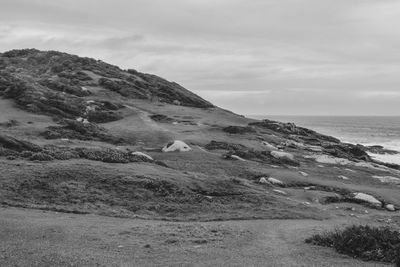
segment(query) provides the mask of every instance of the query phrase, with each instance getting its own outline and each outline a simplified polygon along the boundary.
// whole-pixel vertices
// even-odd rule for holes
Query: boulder
[[[191,148],[185,143],[182,141],[176,140],[174,141],[169,143],[165,146],[162,148],[162,152],[176,152],[174,151],[181,152],[186,152],[191,150]]]
[[[360,200],[366,202],[375,206],[380,206],[382,205],[381,201],[378,200],[374,197],[368,194],[362,193],[355,193],[353,197],[355,199]]]
[[[391,211],[395,211],[396,210],[394,205],[392,204],[389,204],[385,205],[386,210]]]
[[[269,154],[272,154],[270,155],[277,159],[282,159],[292,161],[294,161],[294,156],[292,154],[285,152],[277,151],[273,151]]]
[[[236,155],[230,155],[230,158],[241,161],[246,161],[244,159]]]
[[[278,150],[275,146],[265,141],[262,141],[261,144],[266,148],[269,150]]]
[[[269,182],[274,185],[283,186],[284,186],[284,183],[281,181],[275,178],[270,177],[269,179],[268,177],[268,182]]]
[[[142,152],[136,151],[137,152],[133,152],[130,154],[136,156],[146,158],[149,160],[153,161],[154,159],[150,156]]]
[[[279,194],[283,195],[287,195],[287,193],[281,190],[273,189],[273,191]]]

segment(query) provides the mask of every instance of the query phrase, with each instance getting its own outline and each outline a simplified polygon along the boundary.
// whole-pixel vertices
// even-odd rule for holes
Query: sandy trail
[[[0,208],[0,266],[383,266],[382,264],[360,261],[335,253],[332,249],[313,246],[304,243],[304,239],[313,233],[347,223],[351,223],[348,218],[325,221],[307,220],[263,220],[208,222],[170,222],[147,220],[115,218],[92,215],[80,215],[15,208]]]

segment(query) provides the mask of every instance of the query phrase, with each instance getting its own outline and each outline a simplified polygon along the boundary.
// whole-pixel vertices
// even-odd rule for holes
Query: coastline
[[[353,144],[360,144],[364,146],[381,146],[385,149],[397,151],[399,154],[380,154],[367,152],[373,159],[387,163],[400,165],[400,121],[400,117],[370,116],[366,116],[362,117],[358,116],[292,116],[288,115],[282,116],[258,115],[245,115],[248,117],[256,119],[269,119],[284,122],[292,122],[299,126],[311,129],[317,132],[338,138],[343,142]]]

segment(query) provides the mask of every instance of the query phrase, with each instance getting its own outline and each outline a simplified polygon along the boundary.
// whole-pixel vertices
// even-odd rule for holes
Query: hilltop
[[[132,69],[124,70],[101,61],[54,51],[41,51],[34,49],[6,51],[0,55],[0,202],[6,211],[15,207],[79,214],[104,215],[115,217],[168,220],[173,221],[212,221],[246,219],[289,219],[337,221],[355,219],[376,224],[390,218],[394,223],[400,204],[398,189],[400,182],[399,166],[373,161],[367,151],[394,153],[378,147],[368,147],[345,143],[334,137],[324,135],[292,124],[267,120],[253,120],[218,107],[181,86],[152,74],[146,74]],[[183,151],[166,152],[176,146]]]

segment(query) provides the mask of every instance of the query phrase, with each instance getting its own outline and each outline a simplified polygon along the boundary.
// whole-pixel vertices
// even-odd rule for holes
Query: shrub
[[[88,120],[92,122],[101,123],[105,123],[122,119],[124,117],[120,114],[115,112],[109,111],[90,111],[87,115]]]
[[[334,231],[321,234],[317,234],[305,240],[306,243],[333,248],[340,253],[365,260],[370,261],[369,260],[387,262],[399,262],[400,256],[400,232],[392,230],[387,227],[375,227],[356,225],[352,225],[340,230],[338,228]]]
[[[40,161],[49,161],[54,160],[54,158],[48,154],[43,152],[37,152],[39,153],[34,153],[29,159],[33,161],[35,160]]]
[[[235,134],[254,133],[255,131],[255,129],[249,126],[244,127],[242,126],[230,126],[223,128],[223,132],[224,131],[228,133]]]

